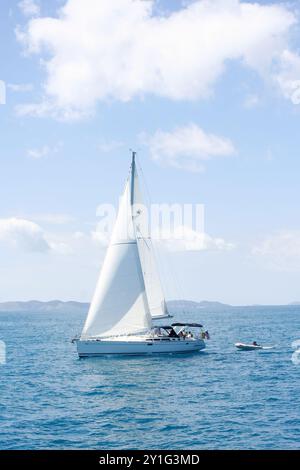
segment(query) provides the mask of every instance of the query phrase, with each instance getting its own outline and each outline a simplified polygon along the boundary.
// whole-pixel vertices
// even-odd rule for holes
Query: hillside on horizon
[[[67,313],[68,311],[77,312],[87,312],[90,304],[88,302],[66,301],[57,300],[45,301],[32,300],[28,301],[14,301],[0,302],[0,312],[36,312],[40,313],[55,312]],[[167,304],[170,312],[174,314],[178,313],[181,311],[193,312],[206,310],[207,311],[223,311],[229,309],[243,307],[267,307],[267,305],[261,305],[235,306],[216,301],[208,301],[204,300],[200,302],[188,300],[169,300]],[[291,302],[285,306],[300,306],[300,302]]]
[[[0,302],[0,311],[13,312],[66,312],[69,310],[81,312],[86,312],[88,309],[90,304],[86,302],[68,301],[53,300],[49,301],[44,301],[33,300],[29,301],[16,301]],[[231,306],[217,302],[204,301],[200,302],[184,300],[172,300],[167,302],[170,311],[176,312],[183,309],[183,310],[194,311],[200,309],[223,309]]]

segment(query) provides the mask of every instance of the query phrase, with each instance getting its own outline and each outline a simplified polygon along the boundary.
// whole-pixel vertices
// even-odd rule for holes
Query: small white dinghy
[[[264,346],[256,344],[255,344],[236,343],[235,344],[236,348],[240,350],[248,351],[253,350],[265,350],[272,349],[275,347],[273,346]]]

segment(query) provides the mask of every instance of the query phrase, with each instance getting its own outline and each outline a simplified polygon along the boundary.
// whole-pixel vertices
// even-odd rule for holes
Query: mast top
[[[135,167],[135,163],[136,151],[131,150],[132,154],[131,174],[131,189],[130,202],[132,206],[134,203],[134,185]]]
[[[132,164],[136,163],[135,162],[136,153],[138,152],[131,150],[132,154]]]

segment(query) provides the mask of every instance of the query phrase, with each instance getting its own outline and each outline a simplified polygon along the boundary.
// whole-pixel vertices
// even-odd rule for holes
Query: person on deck
[[[173,328],[170,330],[169,337],[178,337],[178,336],[174,329]]]

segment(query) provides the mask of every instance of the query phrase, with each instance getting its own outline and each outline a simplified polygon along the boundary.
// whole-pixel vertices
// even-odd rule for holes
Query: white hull
[[[125,355],[142,355],[168,353],[181,353],[199,351],[205,348],[205,342],[201,339],[196,339],[192,338],[188,339],[176,338],[154,339],[150,338],[140,338],[134,339],[129,337],[123,340],[121,339],[108,339],[98,340],[94,339],[80,340],[77,341],[77,349],[79,357],[91,357],[114,354]]]

